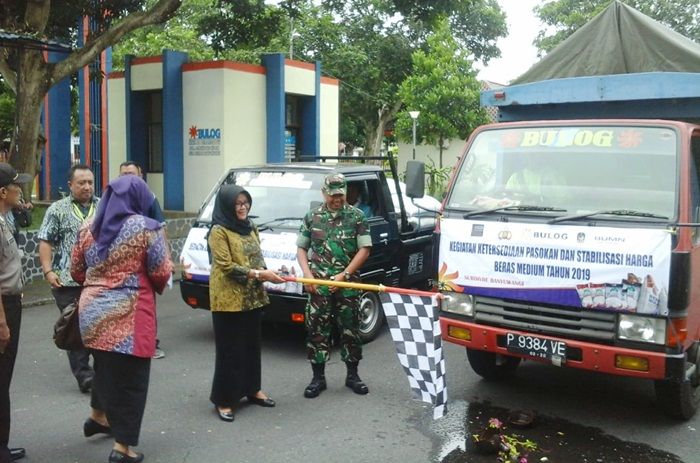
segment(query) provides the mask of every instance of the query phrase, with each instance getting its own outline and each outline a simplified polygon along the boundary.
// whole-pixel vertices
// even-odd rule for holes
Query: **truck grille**
[[[613,342],[615,338],[615,326],[616,314],[561,306],[547,306],[493,298],[477,297],[475,309],[475,321],[487,325],[510,328],[532,332],[559,336],[567,338],[588,339],[607,342]]]

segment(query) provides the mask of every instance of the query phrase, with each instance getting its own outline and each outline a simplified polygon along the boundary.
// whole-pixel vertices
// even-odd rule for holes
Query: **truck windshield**
[[[675,217],[677,154],[677,134],[670,128],[622,126],[561,126],[556,127],[498,128],[481,132],[473,141],[446,201],[446,209],[473,211],[523,204],[563,209],[570,215],[602,210],[633,210],[668,217]],[[504,209],[516,214],[517,208]]]
[[[300,172],[235,170],[225,179],[224,184],[236,184],[245,188],[251,195],[253,202],[250,213],[257,225],[269,222],[276,226],[298,228],[301,220],[309,210],[312,203],[319,204],[323,201],[321,187],[325,172]],[[199,217],[200,222],[210,222],[218,189],[208,199]]]

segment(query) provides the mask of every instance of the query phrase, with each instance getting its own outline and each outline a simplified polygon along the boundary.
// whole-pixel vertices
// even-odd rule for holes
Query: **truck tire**
[[[700,384],[700,350],[696,344],[692,348],[688,350],[688,366],[695,366],[693,373],[683,381],[659,380],[655,380],[655,393],[658,406],[669,416],[683,420],[687,420],[693,417],[697,411],[700,398],[700,391],[697,389]]]
[[[366,292],[362,294],[360,301],[360,336],[364,344],[368,343],[377,337],[383,325],[384,320],[384,316],[382,307],[378,297],[374,292]]]
[[[513,373],[518,366],[521,360],[519,357],[497,354],[480,350],[466,348],[467,356],[471,368],[479,375],[485,379],[494,380],[505,378]]]

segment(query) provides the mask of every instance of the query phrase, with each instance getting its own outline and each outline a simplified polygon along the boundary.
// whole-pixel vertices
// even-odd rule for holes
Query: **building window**
[[[159,173],[163,173],[163,153],[162,149],[163,139],[162,108],[162,91],[147,92],[145,104],[146,143],[147,151],[147,164],[146,168],[147,172]]]
[[[289,162],[297,160],[298,153],[300,131],[299,114],[299,98],[294,95],[286,95],[285,110],[285,161]]]

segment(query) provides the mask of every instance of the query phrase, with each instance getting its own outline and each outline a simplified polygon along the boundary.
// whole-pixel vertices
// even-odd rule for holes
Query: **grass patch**
[[[48,208],[49,207],[45,205],[35,204],[31,211],[32,217],[32,222],[30,226],[23,230],[34,231],[39,229],[43,221],[44,216]]]

